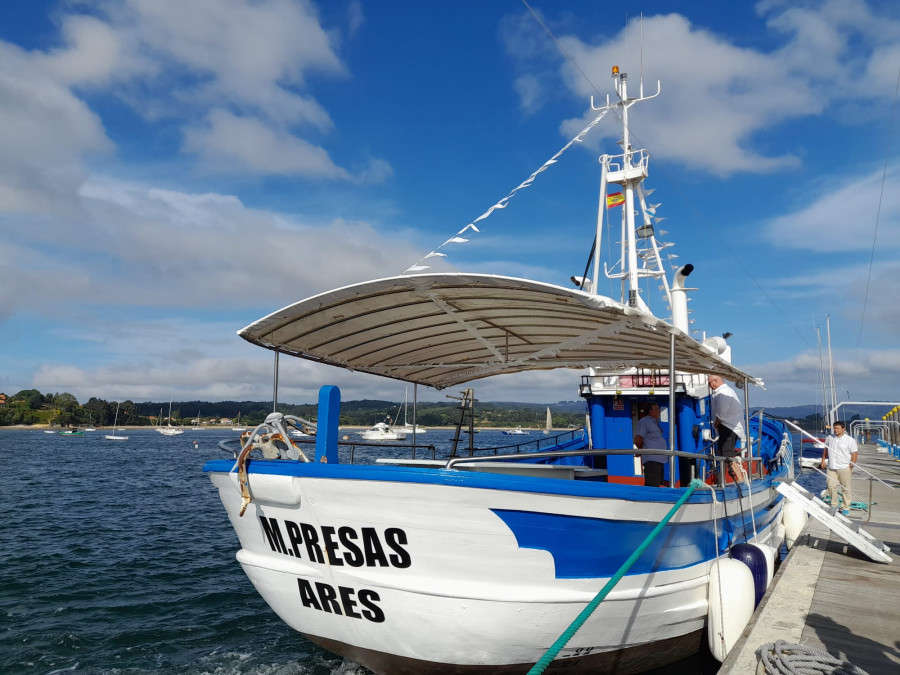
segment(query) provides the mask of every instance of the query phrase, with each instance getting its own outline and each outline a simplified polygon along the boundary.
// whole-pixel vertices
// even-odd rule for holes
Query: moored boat
[[[405,440],[405,431],[401,431],[384,422],[379,422],[369,428],[359,433],[363,440],[380,441],[386,441]]]
[[[774,486],[793,475],[790,438],[780,421],[750,414],[745,397],[745,482],[737,483],[726,459],[716,454],[707,374],[715,374],[748,388],[760,382],[731,363],[731,349],[723,338],[695,341],[689,329],[685,280],[694,267],[683,265],[668,285],[653,227],[656,207],[645,202],[649,154],[630,147],[627,109],[645,98],[628,98],[626,76],[613,70],[618,101],[596,110],[618,109],[623,124],[622,155],[601,157],[601,192],[595,246],[599,250],[608,185],[619,185],[624,205],[622,259],[609,275],[623,282],[621,299],[597,295],[601,264],[595,258],[592,284],[581,278],[574,289],[528,279],[469,273],[410,274],[338,288],[276,311],[238,332],[244,339],[282,354],[439,388],[458,386],[491,375],[557,368],[587,369],[577,388],[586,405],[587,427],[565,440],[529,453],[484,453],[423,460],[387,455],[372,464],[347,463],[338,443],[339,390],[329,386],[321,390],[315,456],[307,456],[284,432],[281,415],[273,412],[256,431],[283,444],[259,449],[246,441],[233,458],[205,464],[241,544],[237,559],[261,595],[281,618],[312,641],[380,673],[523,673],[546,654],[603,587],[613,588],[555,655],[564,672],[637,672],[669,664],[699,650],[710,613],[722,604],[749,617],[754,607],[736,607],[736,598],[710,578],[723,579],[733,546],[749,543],[764,553],[766,566],[783,541],[782,498]],[[633,444],[639,407],[658,403],[669,448],[650,451],[665,458],[662,486],[645,486],[640,451]],[[640,278],[664,279],[672,322],[655,317],[639,293]],[[721,659],[743,626],[732,622],[707,636]]]
[[[801,468],[816,468],[820,466],[823,456],[825,447],[824,439],[819,439],[815,440],[809,439],[803,439],[801,446],[801,450],[799,458]]]
[[[117,404],[114,419],[114,424],[113,429],[111,434],[106,434],[105,437],[106,440],[120,441],[125,441],[129,439],[128,435],[119,434],[117,432],[117,424],[120,405],[120,400]]]

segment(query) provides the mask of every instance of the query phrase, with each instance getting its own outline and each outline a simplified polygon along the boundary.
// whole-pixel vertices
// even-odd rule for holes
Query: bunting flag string
[[[470,240],[461,236],[470,230],[479,233],[480,231],[475,224],[488,218],[494,211],[506,208],[510,200],[521,190],[531,186],[536,177],[558,161],[559,157],[569,149],[573,144],[582,142],[584,136],[600,122],[610,110],[608,108],[601,111],[590,123],[555,154],[525,180],[492,206],[485,212],[468,224],[453,236],[404,271],[402,275],[423,271],[430,268],[430,266],[421,264],[426,260],[433,257],[446,257],[446,254],[438,252],[450,243],[464,243]]]

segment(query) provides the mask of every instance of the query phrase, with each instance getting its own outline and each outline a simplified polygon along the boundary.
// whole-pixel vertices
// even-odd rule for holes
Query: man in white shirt
[[[634,438],[634,445],[640,449],[657,449],[664,450],[668,449],[660,424],[661,411],[659,405],[655,403],[646,403],[641,405],[640,411],[641,416],[636,426],[636,434]],[[667,455],[643,454],[641,458],[645,479],[645,486],[660,487],[662,483],[664,472],[664,466],[668,459]]]
[[[740,454],[736,449],[736,442],[739,438],[743,441],[744,431],[743,427],[744,409],[734,390],[717,375],[708,375],[708,384],[712,390],[711,407],[711,414],[718,433],[717,452],[720,456],[731,458],[736,457]],[[735,472],[737,480],[743,482],[745,475],[740,461],[732,461],[731,465]]]
[[[833,432],[826,440],[826,448],[823,452],[820,468],[825,469],[827,459],[827,474],[830,503],[835,509],[839,506],[837,485],[841,485],[841,498],[843,502],[842,515],[849,515],[852,501],[851,486],[852,469],[856,463],[858,455],[858,446],[856,440],[845,433],[844,423],[840,421],[835,421],[832,428]]]

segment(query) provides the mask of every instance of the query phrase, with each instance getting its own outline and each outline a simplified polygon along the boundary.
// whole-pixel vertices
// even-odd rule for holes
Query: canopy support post
[[[745,376],[743,380],[744,390],[745,436],[745,446],[747,449],[747,458],[751,460],[750,467],[751,476],[753,475],[754,463],[752,462],[753,454],[753,446],[750,434],[749,392],[749,379]],[[761,426],[757,435],[761,437]]]
[[[279,375],[279,351],[276,347],[275,351],[274,364],[273,387],[273,412],[277,412],[278,377]]]
[[[413,424],[412,443],[414,447],[416,444],[417,416],[417,383],[414,383],[414,391],[413,414]]]
[[[675,394],[675,335],[673,331],[670,335],[669,374],[669,407],[668,411],[669,423],[669,448],[670,452],[674,453],[675,449],[676,427]],[[675,470],[676,460],[674,454],[669,455],[669,483],[670,487],[675,487],[676,483],[675,476]]]

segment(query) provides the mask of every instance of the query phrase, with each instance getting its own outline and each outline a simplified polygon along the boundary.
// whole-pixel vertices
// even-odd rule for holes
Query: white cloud
[[[362,5],[358,0],[351,0],[347,7],[348,25],[348,33],[351,37],[356,34],[365,22],[365,17]]]
[[[349,173],[334,164],[324,149],[314,145],[283,130],[278,130],[256,118],[239,117],[223,110],[212,110],[208,117],[206,126],[185,129],[185,151],[198,154],[205,168],[222,173],[247,173],[293,175],[331,179],[349,179]]]
[[[57,61],[42,60],[14,46],[0,42],[0,211],[66,213],[72,207],[74,195],[84,175],[82,157],[86,154],[110,151],[112,145],[106,136],[100,119],[64,85],[56,79],[54,71]],[[60,54],[57,59],[64,60],[64,55]]]
[[[118,96],[150,121],[179,120],[184,129],[185,150],[196,155],[206,168],[228,173],[295,176],[305,178],[367,182],[385,180],[391,173],[390,165],[380,158],[360,158],[358,174],[336,165],[321,141],[334,125],[326,109],[307,91],[310,74],[346,79],[347,72],[335,49],[336,34],[325,31],[311,2],[287,0],[128,0],[124,2],[97,1],[66,5],[60,19],[60,44],[44,50],[27,51],[0,40],[0,209],[19,211],[68,211],[73,205],[78,187],[85,177],[84,161],[92,153],[112,150],[101,120],[86,103],[83,94]],[[86,5],[93,15],[76,13]]]
[[[849,400],[844,394],[849,391],[854,400],[893,401],[897,399],[896,381],[900,375],[900,349],[870,350],[862,349],[858,353],[853,350],[833,350],[835,385],[840,400]],[[800,402],[822,401],[822,374],[818,353],[800,352],[790,359],[749,365],[747,371],[764,378],[768,391],[751,390],[750,399],[751,405],[788,405]],[[825,360],[826,383],[829,382],[827,360]]]
[[[51,314],[65,309],[75,297],[98,298],[114,306],[233,308],[237,306],[264,307],[267,312],[318,291],[368,279],[398,274],[424,254],[397,234],[396,241],[380,233],[369,223],[337,220],[321,223],[245,206],[236,196],[211,193],[193,194],[111,179],[96,179],[82,186],[80,203],[71,220],[62,222],[23,218],[8,221],[5,227],[17,245],[3,250],[0,283],[6,288],[22,288],[30,293],[7,295],[0,311],[31,308]],[[41,294],[38,302],[31,293]]]
[[[128,42],[136,57],[153,64],[158,77],[142,83],[158,86],[157,95],[162,95],[167,88],[174,96],[205,101],[206,105],[230,103],[263,117],[289,123],[310,123],[319,128],[327,128],[331,123],[322,109],[299,93],[310,73],[344,76],[345,69],[310,3],[287,0],[195,0],[187,3],[176,0],[128,0],[121,6],[107,5],[111,24],[129,38]],[[184,73],[191,76],[188,80],[179,79]]]
[[[571,34],[556,32],[560,46],[578,65],[577,69],[556,54],[566,86],[582,101],[610,89],[609,68],[615,63],[631,74],[629,96],[635,96],[642,63],[647,95],[656,89],[655,80],[662,80],[662,93],[655,105],[642,107],[631,123],[639,144],[652,148],[656,157],[674,159],[692,168],[723,176],[738,172],[764,173],[796,166],[800,161],[792,152],[766,153],[750,145],[756,135],[784,122],[822,114],[829,107],[853,109],[866,100],[892,97],[883,82],[896,82],[896,55],[900,38],[900,23],[892,16],[875,15],[865,2],[841,0],[800,7],[795,3],[770,2],[757,5],[780,46],[770,51],[741,47],[677,14],[644,16],[642,29],[635,17],[622,32],[589,43]],[[501,34],[520,71],[519,77],[543,78],[546,66],[538,63],[531,53],[542,38],[545,47],[550,41],[524,12],[509,20]],[[531,86],[520,88],[523,108],[532,110],[540,105],[534,79]],[[582,129],[589,114],[562,124],[563,136],[570,137]],[[591,144],[602,141],[602,134],[612,134],[610,125],[592,135]],[[626,40],[626,31],[633,36],[642,31],[644,41]]]
[[[99,85],[105,83],[120,64],[121,50],[120,36],[107,24],[93,17],[83,16],[69,16],[62,19],[62,31],[67,43],[66,48],[56,49],[44,54],[38,52],[34,56],[35,64],[49,74],[62,86],[70,85],[81,86]]]
[[[835,177],[808,188],[811,200],[793,212],[771,219],[763,225],[762,232],[767,239],[777,246],[817,252],[850,252],[871,250],[875,233],[876,217],[878,221],[880,247],[896,249],[898,242],[893,233],[900,229],[900,174],[895,168],[886,174],[880,169],[847,183],[847,176]]]

